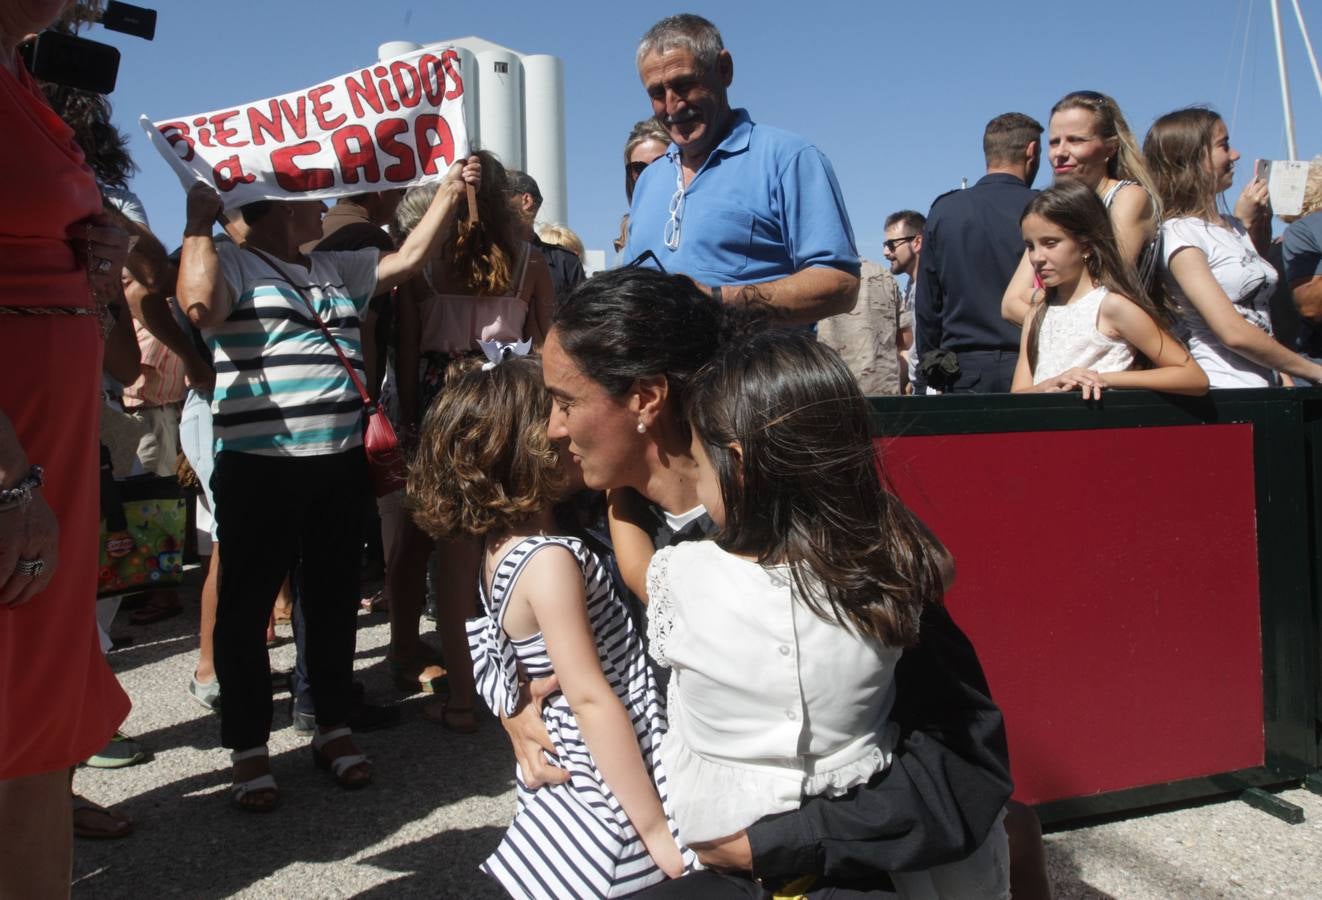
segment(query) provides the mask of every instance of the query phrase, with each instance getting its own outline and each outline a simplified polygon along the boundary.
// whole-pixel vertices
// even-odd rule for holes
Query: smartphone
[[[20,54],[28,70],[36,79],[101,94],[109,94],[114,90],[120,61],[120,51],[115,47],[57,31],[49,30],[41,32],[33,41],[20,46]]]

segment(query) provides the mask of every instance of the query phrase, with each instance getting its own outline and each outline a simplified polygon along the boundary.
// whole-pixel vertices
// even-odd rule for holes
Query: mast
[[[1282,32],[1279,4],[1279,0],[1270,0],[1274,34],[1286,129],[1288,157],[1292,161],[1297,159],[1294,122]]]
[[[1303,16],[1299,0],[1292,0],[1292,4],[1313,72],[1320,96],[1322,93],[1322,73],[1319,69],[1319,65]]]

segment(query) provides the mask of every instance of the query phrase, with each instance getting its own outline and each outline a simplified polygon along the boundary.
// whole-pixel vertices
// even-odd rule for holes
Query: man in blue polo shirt
[[[631,260],[650,250],[667,271],[686,274],[719,299],[735,304],[761,299],[784,311],[791,321],[806,324],[853,309],[858,293],[860,264],[843,198],[829,162],[819,150],[797,135],[753,123],[746,110],[730,108],[726,94],[733,77],[733,60],[713,23],[694,15],[674,15],[655,24],[642,39],[637,52],[637,67],[657,117],[673,140],[666,157],[646,169],[635,185],[625,257]]]

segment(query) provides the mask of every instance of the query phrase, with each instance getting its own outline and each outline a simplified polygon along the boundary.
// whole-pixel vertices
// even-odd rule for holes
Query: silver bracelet
[[[33,491],[44,484],[44,468],[39,465],[33,465],[26,476],[17,483],[14,487],[6,489],[0,489],[0,512],[6,512],[15,509],[25,508],[31,500]]]

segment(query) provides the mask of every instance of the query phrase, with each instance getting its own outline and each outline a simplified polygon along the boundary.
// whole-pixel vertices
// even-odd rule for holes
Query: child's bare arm
[[[650,536],[637,523],[637,508],[641,501],[637,493],[630,488],[610,490],[608,497],[608,515],[611,538],[618,568],[625,584],[645,605],[648,601],[647,588],[647,570],[655,551]]]
[[[672,878],[682,874],[683,864],[654,784],[644,764],[630,717],[603,673],[588,615],[582,574],[574,557],[564,549],[554,547],[541,550],[527,564],[512,599],[526,599],[536,616],[562,690],[569,703],[594,760],[657,865]]]

